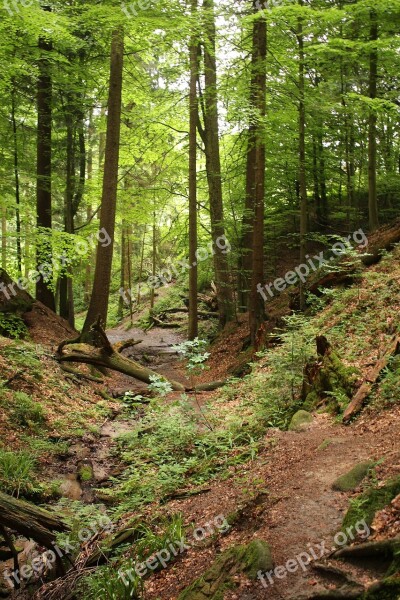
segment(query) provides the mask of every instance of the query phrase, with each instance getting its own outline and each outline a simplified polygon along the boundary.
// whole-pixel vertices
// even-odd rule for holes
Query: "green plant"
[[[22,318],[14,314],[9,314],[0,312],[0,334],[6,337],[14,339],[18,339],[25,338],[28,334],[28,330]]]
[[[34,428],[45,423],[45,415],[43,407],[41,404],[33,400],[30,396],[23,392],[14,392],[13,404],[11,410],[13,420],[21,426]]]
[[[159,396],[164,397],[173,390],[172,386],[169,381],[165,380],[166,379],[159,375],[151,375],[149,378],[151,382],[148,387],[149,390],[153,392]]]
[[[36,465],[36,459],[30,453],[23,451],[0,450],[0,489],[4,492],[8,493],[17,497],[21,494],[25,494],[35,490],[35,482],[34,473]]]
[[[110,565],[100,567],[92,574],[81,579],[78,586],[79,596],[83,600],[97,600],[100,598],[103,600],[139,600],[142,596],[142,591],[143,587],[142,580],[135,570],[133,561],[126,562],[117,569],[114,565],[116,561],[112,561]],[[129,576],[125,577],[121,576],[123,572],[129,571]]]

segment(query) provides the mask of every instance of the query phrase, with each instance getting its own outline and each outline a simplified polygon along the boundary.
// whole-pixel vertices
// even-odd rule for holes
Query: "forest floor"
[[[333,541],[349,505],[363,490],[400,475],[400,398],[397,386],[392,401],[385,405],[378,403],[366,408],[357,420],[345,427],[337,417],[316,410],[309,426],[298,432],[282,430],[273,425],[265,429],[251,458],[235,461],[221,459],[227,466],[205,478],[201,486],[187,478],[185,472],[177,480],[178,490],[195,491],[194,495],[161,502],[159,498],[128,512],[126,518],[136,513],[145,521],[154,516],[181,514],[186,527],[201,527],[222,515],[232,524],[227,531],[192,544],[190,549],[145,581],[146,600],[176,600],[183,589],[208,569],[217,555],[226,548],[256,539],[265,540],[270,545],[275,566],[285,565],[287,561],[313,549],[319,556],[321,544],[326,548],[325,558],[333,548]],[[47,490],[28,489],[27,497],[54,504],[49,488],[57,485],[63,497],[88,503],[76,474],[78,461],[86,459],[93,463],[96,489],[111,492],[126,468],[126,454],[121,453],[121,440],[127,439],[146,415],[145,406],[134,414],[125,413],[120,397],[128,390],[145,395],[146,386],[119,373],[105,377],[103,385],[79,380],[62,372],[53,356],[58,342],[75,335],[66,323],[37,303],[26,318],[31,339],[25,342],[0,339],[0,374],[3,382],[0,391],[0,450],[29,451],[37,458],[36,479]],[[322,326],[338,346],[345,363],[359,368],[363,376],[385,350],[388,340],[396,329],[400,303],[400,251],[398,247],[392,257],[369,269],[362,281],[326,306],[312,325],[319,331]],[[275,577],[266,589],[260,580],[251,581],[243,575],[234,575],[235,588],[226,590],[223,600],[257,600],[268,597],[272,600],[297,600],[323,590],[334,589],[341,578],[337,574],[323,575],[311,564],[281,578]],[[141,343],[126,350],[125,354],[168,377],[187,383],[184,365],[171,347],[184,339],[181,334],[167,329],[153,328],[145,332],[136,323],[132,329],[123,325],[107,331],[112,344],[130,338],[141,339]],[[243,434],[253,400],[272,392],[266,388],[264,393],[256,371],[247,381],[234,380],[228,393],[217,391],[188,396],[187,400],[201,417],[201,407],[206,407],[215,427],[223,427],[230,416],[240,414]],[[209,381],[227,377],[246,357],[246,316],[239,316],[239,323],[228,328],[211,347],[210,368],[199,379]],[[400,535],[400,502],[398,498],[377,515],[370,529],[369,541]],[[351,492],[337,492],[331,487],[336,478],[362,461],[372,461],[375,467],[367,480]],[[347,562],[342,568],[365,586],[382,576],[383,563],[350,566]],[[16,412],[15,403],[21,393],[32,400],[27,412],[40,403],[45,413],[45,428]],[[173,393],[160,401],[162,406],[174,408],[181,394]],[[281,297],[270,310],[279,320],[283,303]],[[279,344],[266,352],[279,362]],[[115,400],[103,399],[104,388]],[[12,565],[6,561],[0,565],[0,572]],[[260,365],[261,375],[272,368]],[[97,504],[109,502],[99,494]],[[237,458],[238,451],[232,446],[232,456]]]

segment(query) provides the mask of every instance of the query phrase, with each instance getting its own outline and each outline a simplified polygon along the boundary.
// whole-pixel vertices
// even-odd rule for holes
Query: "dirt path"
[[[170,503],[170,512],[183,512],[186,521],[200,526],[219,514],[239,516],[229,533],[212,547],[190,549],[175,566],[160,573],[148,585],[149,599],[174,600],[179,592],[209,567],[216,552],[239,543],[245,543],[256,537],[266,540],[271,546],[275,566],[285,565],[288,560],[313,549],[318,558],[322,548],[327,552],[332,550],[334,537],[339,528],[348,505],[350,495],[332,490],[332,484],[338,476],[346,472],[360,461],[385,459],[377,469],[379,478],[400,473],[400,452],[398,441],[400,434],[400,410],[394,410],[351,427],[335,424],[328,415],[316,415],[310,429],[299,433],[270,430],[266,437],[266,448],[254,462],[239,468],[231,480],[212,483],[209,494],[187,500]],[[260,600],[266,598],[273,600],[296,600],[313,592],[330,589],[333,581],[319,575],[309,565],[280,579],[273,577],[273,584],[266,579],[267,588],[259,581],[251,582],[245,578],[238,580],[239,588],[225,593],[224,600]],[[374,574],[363,573],[364,581],[373,581]]]

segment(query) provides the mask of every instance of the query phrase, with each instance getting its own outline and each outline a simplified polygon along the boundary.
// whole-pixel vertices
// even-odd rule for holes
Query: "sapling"
[[[208,345],[207,340],[202,340],[197,337],[193,340],[189,340],[173,347],[175,351],[186,359],[186,370],[193,390],[196,403],[201,414],[208,429],[213,430],[213,428],[204,413],[198,399],[194,379],[196,375],[199,375],[208,368],[205,364],[211,353],[205,351]]]

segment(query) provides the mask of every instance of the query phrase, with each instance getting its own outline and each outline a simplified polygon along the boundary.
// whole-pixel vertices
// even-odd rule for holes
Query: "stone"
[[[293,416],[289,425],[288,429],[291,431],[296,431],[298,432],[306,429],[313,419],[312,415],[308,412],[304,410],[298,410]]]
[[[359,463],[353,467],[350,471],[340,476],[332,485],[332,489],[343,492],[352,491],[357,487],[368,474],[370,470],[375,464],[371,461]]]

